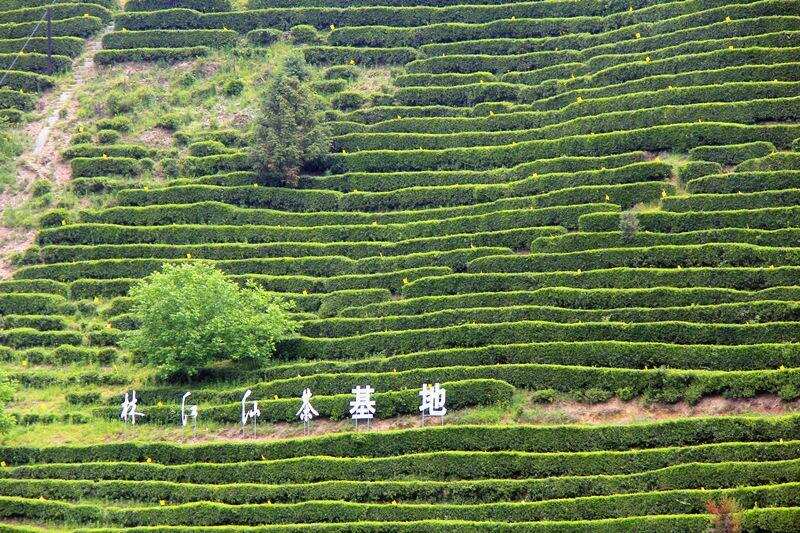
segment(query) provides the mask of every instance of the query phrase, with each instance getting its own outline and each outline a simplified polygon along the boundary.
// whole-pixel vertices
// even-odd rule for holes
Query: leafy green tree
[[[251,165],[261,178],[271,185],[288,186],[292,187],[297,186],[302,169],[307,166],[320,167],[331,148],[331,134],[329,128],[318,117],[317,100],[314,94],[293,73],[292,69],[282,68],[271,80],[262,98],[261,109],[257,123],[250,158]]]
[[[165,264],[162,270],[153,273],[131,288],[130,295],[133,299],[133,313],[140,324],[140,328],[127,334],[122,343],[142,361],[157,367],[160,377],[167,380],[192,379],[203,368],[220,361],[237,361],[256,366],[267,362],[275,352],[279,340],[297,331],[298,325],[289,315],[290,305],[259,287],[252,285],[243,288],[228,279],[225,274],[207,262],[198,261],[178,264]]]

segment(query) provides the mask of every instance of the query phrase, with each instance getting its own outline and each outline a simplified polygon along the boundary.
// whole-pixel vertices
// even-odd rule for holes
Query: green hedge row
[[[483,346],[487,344],[554,341],[616,340],[638,342],[648,341],[682,344],[699,344],[722,345],[799,342],[800,336],[796,323],[790,322],[759,324],[712,324],[681,322],[629,323],[608,322],[563,323],[520,321],[494,324],[466,324],[437,328],[370,333],[348,337],[332,338],[316,338],[300,337],[283,341],[280,355],[284,358],[339,359],[384,354],[390,355],[415,352],[421,350]]]
[[[419,352],[410,354],[338,361],[315,361],[283,364],[242,375],[232,368],[208,370],[207,375],[216,379],[242,379],[267,381],[294,378],[299,375],[324,374],[336,374],[344,372],[397,372],[454,366],[470,367],[513,364],[536,365],[577,365],[581,367],[601,367],[637,369],[668,367],[701,370],[757,370],[784,367],[795,367],[800,355],[796,344],[764,344],[731,346],[685,345],[645,342],[601,341],[575,342],[553,342],[488,345],[475,348],[457,348]]]
[[[689,181],[686,185],[687,192],[694,194],[726,194],[742,192],[752,192],[770,190],[800,189],[800,170],[780,170],[778,171],[759,171],[737,172],[726,174],[709,175]]]
[[[62,345],[79,345],[83,343],[83,334],[73,331],[40,331],[29,328],[19,328],[17,329],[0,330],[0,345],[13,348],[48,347],[56,347]]]
[[[434,150],[480,146],[485,147],[547,139],[568,138],[578,135],[590,135],[610,132],[614,134],[626,130],[638,130],[674,124],[696,122],[710,117],[720,122],[744,124],[758,124],[770,119],[791,121],[800,116],[800,97],[744,101],[695,104],[603,113],[537,128],[507,131],[476,131],[434,135],[423,133],[393,132],[381,133],[352,133],[336,137],[333,146],[335,151],[383,150],[391,147],[397,150],[422,149]]]
[[[52,36],[69,36],[87,38],[101,30],[105,26],[105,22],[100,18],[93,16],[81,16],[59,20],[53,20],[51,28]],[[10,23],[0,25],[0,38],[7,39],[26,38],[30,35],[37,37],[46,37],[47,24],[39,24],[37,31],[33,31],[37,26],[37,22],[24,22],[22,23]]]
[[[238,33],[232,30],[216,29],[209,30],[162,30],[140,31],[117,31],[106,34],[102,40],[104,49],[164,48],[179,48],[203,46],[208,47],[222,47],[235,45],[239,37]]]
[[[736,171],[766,171],[789,170],[800,170],[800,153],[792,152],[781,152],[769,155],[762,158],[758,158],[743,162],[736,167]]]
[[[544,253],[562,253],[605,248],[645,247],[673,245],[693,245],[711,243],[740,243],[776,247],[800,247],[800,228],[788,228],[777,230],[757,230],[741,228],[728,228],[675,233],[656,233],[640,231],[630,236],[619,231],[599,232],[573,232],[552,237],[542,237],[534,240],[530,246],[531,252]]]
[[[35,107],[38,100],[38,95],[31,93],[21,92],[18,90],[0,89],[0,108],[6,109],[11,108],[18,109],[22,111],[32,111]]]
[[[177,7],[191,9],[204,12],[220,12],[231,11],[232,8],[230,0],[128,0],[125,5],[125,11],[153,11],[173,8]]]
[[[24,8],[7,11],[0,11],[0,25],[12,23],[25,23],[36,22],[44,18],[45,12],[49,9],[54,22],[78,17],[89,16],[95,17],[100,19],[107,23],[112,17],[111,12],[106,8],[96,3],[56,2],[49,6],[24,7]]]
[[[565,287],[547,287],[531,291],[485,292],[447,296],[425,296],[395,300],[342,309],[338,316],[350,318],[371,318],[432,313],[437,311],[491,307],[497,308],[509,306],[545,306],[565,308],[576,310],[602,310],[634,307],[656,309],[697,305],[728,304],[768,300],[779,301],[800,301],[800,287],[778,287],[757,291],[743,291],[731,289],[703,287],[679,288],[666,287],[621,289],[588,289]]]
[[[345,154],[334,154],[330,156],[333,170],[337,172],[383,172],[424,170],[433,168],[453,170],[462,169],[486,169],[512,166],[528,161],[564,155],[599,156],[644,149],[653,151],[670,150],[686,150],[694,146],[705,144],[726,144],[756,140],[768,140],[781,147],[788,146],[794,138],[800,137],[800,127],[792,125],[748,125],[706,122],[696,123],[662,125],[632,130],[520,142],[512,145],[431,150],[416,149],[392,150],[376,150]]]
[[[800,189],[790,189],[786,190],[772,190],[723,194],[697,194],[676,196],[662,199],[662,208],[667,212],[730,211],[742,209],[755,209],[776,207],[795,206],[800,202]]]
[[[497,16],[481,24],[475,24],[476,21],[455,20],[448,24],[441,20],[427,19],[415,25],[398,24],[391,18],[384,22],[364,22],[360,24],[348,24],[331,32],[329,39],[332,44],[359,46],[418,46],[430,43],[443,42],[447,43],[499,37],[516,38],[547,37],[548,41],[559,41],[554,47],[579,49],[589,46],[631,38],[636,30],[645,35],[662,33],[692,26],[700,26],[718,22],[728,13],[736,18],[740,16],[762,16],[787,13],[775,2],[759,2],[749,10],[739,13],[743,8],[737,5],[716,1],[703,3],[691,2],[679,5],[670,3],[631,12],[614,13],[610,15],[608,11],[597,11],[585,4],[576,12],[568,15],[555,9],[536,14],[530,12],[506,16]],[[578,39],[569,34],[581,34]]]
[[[778,98],[790,98],[797,94],[800,83],[792,82],[777,83],[744,81],[710,86],[698,86],[666,88],[643,92],[627,92],[579,101],[575,98],[560,109],[529,111],[505,111],[501,113],[468,117],[434,117],[391,119],[365,127],[363,132],[389,132],[448,133],[467,131],[493,131],[515,129],[529,129],[555,125],[574,119],[592,117],[609,113],[637,109],[694,104],[696,109],[703,109],[699,104],[759,100]],[[467,85],[455,85],[440,87],[405,87],[398,90],[394,97],[397,102],[409,105],[470,105],[487,100],[504,100],[526,102],[536,90],[522,85],[503,83],[478,83]]]
[[[723,165],[737,165],[742,162],[749,159],[766,156],[775,151],[775,146],[768,142],[756,141],[756,142],[732,145],[714,146],[700,146],[690,149],[689,154],[693,159],[716,162]]]
[[[94,177],[78,177],[74,178],[69,182],[69,186],[75,194],[81,196],[103,194],[108,194],[139,185],[137,181],[130,179],[124,179],[102,176]]]
[[[360,531],[379,533],[400,532],[434,533],[445,530],[460,533],[472,532],[477,529],[486,528],[506,532],[527,531],[539,533],[603,533],[632,530],[641,531],[657,531],[663,533],[704,533],[710,527],[707,514],[692,515],[655,515],[610,519],[531,522],[524,523],[451,521],[438,520],[403,522],[366,522],[330,524],[314,524],[315,529],[323,533],[341,533],[356,528]],[[793,508],[765,508],[742,511],[742,520],[747,531],[761,529],[765,531],[787,533],[795,531],[797,522],[800,517],[800,510]],[[256,526],[228,526],[225,532],[248,532],[253,533],[277,531],[299,533],[303,531],[305,526],[287,525]],[[206,530],[202,527],[173,527],[169,529],[178,533],[193,533]],[[120,529],[106,528],[95,532],[100,533],[119,533]],[[11,531],[22,533],[34,533],[26,528],[15,527]],[[149,529],[135,530],[144,533]]]
[[[62,151],[62,155],[65,159],[84,158],[121,157],[136,159],[149,158],[157,157],[159,150],[146,147],[141,145],[125,144],[117,144],[97,145],[89,143],[74,144]]]
[[[185,61],[209,55],[210,49],[204,46],[197,47],[175,48],[145,48],[102,50],[97,52],[95,59],[98,63],[104,65],[127,62],[151,62],[155,61],[174,62],[178,62]]]
[[[39,293],[60,295],[66,297],[69,293],[68,285],[50,280],[2,280],[0,283],[0,294],[17,293],[25,292],[28,293]]]
[[[117,349],[108,347],[102,348],[67,345],[62,345],[52,348],[31,348],[19,350],[13,350],[3,347],[0,351],[0,360],[17,363],[24,361],[33,365],[50,365],[89,364],[109,365],[114,363],[119,359],[120,355]]]
[[[581,183],[590,176],[605,172],[602,168],[616,172],[621,167],[644,162],[644,152],[631,152],[624,154],[596,157],[565,156],[522,163],[512,168],[500,168],[484,171],[433,171],[380,173],[352,173],[311,178],[301,184],[310,188],[321,188],[338,190],[344,192],[360,191],[383,192],[405,188],[421,186],[437,186],[467,184],[494,184],[524,179],[536,173],[542,182],[553,179],[555,185],[548,188],[563,188],[561,178],[574,174],[583,173]]]
[[[800,303],[779,301],[760,301],[754,302],[652,308],[641,305],[620,309],[579,310],[546,305],[542,306],[524,305],[497,307],[486,304],[477,308],[440,310],[423,314],[368,318],[330,318],[304,321],[300,334],[311,337],[344,337],[384,331],[419,329],[450,326],[467,323],[493,323],[527,321],[541,321],[566,323],[611,321],[631,323],[644,322],[677,321],[704,323],[743,323],[800,322]]]
[[[45,6],[50,4],[52,0],[0,0],[0,10],[6,11],[35,6]],[[111,9],[118,7],[120,5],[114,0],[73,0],[72,3],[81,4],[94,4]]]
[[[583,476],[568,476],[545,479],[460,480],[446,481],[385,481],[363,482],[347,480],[284,485],[262,484],[225,485],[176,483],[169,481],[145,481],[108,480],[98,481],[49,479],[45,480],[1,479],[0,486],[1,495],[33,499],[43,495],[48,500],[76,501],[80,499],[117,500],[124,494],[127,500],[143,503],[156,504],[162,499],[173,505],[207,500],[236,505],[268,502],[285,503],[326,500],[374,502],[463,503],[484,503],[508,501],[538,501],[586,496],[646,492],[657,486],[660,491],[704,487],[709,489],[791,482],[798,472],[798,460],[787,461],[700,463],[680,464],[655,470],[632,474]]]
[[[345,242],[347,238],[358,241],[400,241],[418,238],[452,235],[461,235],[468,231],[493,231],[518,228],[563,226],[574,228],[577,218],[587,212],[605,212],[616,208],[608,204],[596,204],[551,208],[510,210],[484,215],[467,216],[448,219],[423,221],[405,224],[321,226],[313,227],[247,226],[184,225],[131,227],[102,224],[77,224],[42,230],[38,238],[41,245],[56,244],[196,244],[222,242],[268,243],[273,242],[304,242],[328,243]]]
[[[554,227],[538,227],[416,239],[394,242],[341,242],[323,243],[281,242],[262,244],[227,243],[186,245],[148,244],[116,245],[68,245],[45,246],[40,251],[40,260],[45,263],[62,263],[75,261],[120,258],[147,258],[180,259],[189,257],[197,259],[228,260],[271,257],[341,256],[358,259],[374,256],[394,256],[437,251],[442,252],[461,248],[497,246],[515,249],[526,249],[531,240],[539,236],[557,234],[564,230]]]
[[[346,47],[328,46],[311,46],[302,49],[306,59],[311,64],[354,64],[364,67],[372,67],[386,65],[404,65],[418,58],[418,53],[415,49],[407,47],[387,48]]]
[[[669,233],[687,232],[708,229],[741,228],[778,229],[796,226],[800,210],[796,205],[792,207],[782,207],[705,212],[637,212],[636,217],[642,231]],[[619,229],[619,213],[591,213],[581,216],[579,227],[583,231],[614,231]]]
[[[796,438],[800,422],[800,415],[770,416],[739,416],[696,417],[663,421],[620,425],[476,426],[463,425],[394,430],[368,433],[338,433],[307,438],[270,441],[210,443],[191,445],[162,442],[144,443],[134,442],[88,445],[63,445],[48,447],[24,446],[0,446],[0,458],[12,467],[32,463],[80,463],[84,465],[98,461],[144,462],[147,457],[160,464],[222,463],[323,455],[335,457],[378,457],[448,450],[477,451],[567,452],[557,456],[550,453],[537,457],[550,462],[555,468],[550,475],[567,472],[562,462],[566,458],[582,459],[597,466],[604,462],[594,460],[598,455],[619,460],[608,473],[633,472],[658,468],[679,462],[702,461],[699,457],[719,457],[728,450],[725,461],[796,459],[800,445],[777,442]],[[635,467],[630,457],[662,457],[658,462]],[[619,450],[676,446],[676,448],[661,450],[635,450],[622,455]],[[793,455],[764,453],[769,450],[787,450]],[[736,444],[737,441],[767,442],[762,445]],[[615,450],[607,453],[577,454],[573,452]],[[413,460],[408,464],[425,465],[424,461]],[[713,446],[706,446],[715,443],[732,443]],[[752,450],[747,454],[738,452]]]
[[[15,314],[28,314],[32,315],[39,314],[59,314],[63,312],[65,308],[66,300],[63,296],[55,294],[31,293],[20,293],[0,293],[0,315]]]
[[[447,391],[448,408],[455,409],[485,405],[492,405],[499,402],[508,403],[511,399],[515,388],[503,381],[479,378],[442,383]],[[419,388],[392,390],[388,391],[377,388],[372,398],[376,403],[376,418],[388,418],[401,415],[415,415],[419,413]],[[284,399],[266,399],[258,401],[261,413],[260,422],[293,422],[297,420],[298,400],[292,397]],[[352,394],[338,394],[328,395],[321,391],[314,399],[313,405],[323,418],[341,420],[349,418]],[[241,423],[241,405],[237,399],[231,404],[202,405],[202,419],[226,424]],[[157,407],[149,407],[141,423],[151,423],[171,425],[180,419],[180,407]],[[100,417],[115,419],[119,417],[118,407],[97,408],[94,413]],[[257,397],[261,395],[257,390],[253,392]],[[142,398],[141,405],[146,405]]]
[[[488,72],[496,75],[512,71],[534,70],[579,60],[580,53],[574,50],[557,51],[547,51],[508,55],[446,55],[415,60],[406,65],[407,71],[413,73],[429,73],[433,74],[448,73],[458,73],[465,74],[479,72]]]
[[[0,63],[6,65],[15,62],[14,67],[15,71],[27,72],[48,75],[49,64],[47,55],[39,53],[0,53]],[[69,56],[56,55],[52,55],[53,75],[65,71],[71,67],[72,60]]]
[[[618,267],[670,268],[723,266],[728,267],[765,267],[770,265],[791,266],[800,266],[800,248],[765,247],[740,243],[709,243],[694,245],[670,245],[638,248],[632,247],[589,250],[563,253],[535,253],[523,256],[517,255],[490,256],[477,258],[469,263],[469,271],[474,272],[548,272],[604,269]]]
[[[3,88],[25,92],[41,92],[54,86],[55,82],[53,78],[49,76],[37,73],[12,70],[0,70],[0,76],[5,77]]]
[[[318,278],[307,276],[284,276],[254,275],[230,276],[233,280],[243,284],[250,281],[263,286],[267,290],[283,293],[301,293],[306,292],[319,294],[346,290],[363,289],[385,289],[397,293],[405,283],[421,277],[445,275],[453,271],[446,267],[424,267],[420,268],[374,274],[360,274],[342,275],[325,278]],[[78,280],[70,283],[70,295],[76,299],[85,299],[97,297],[113,297],[127,294],[131,285],[139,278],[118,278],[109,280],[87,279]]]
[[[619,268],[586,271],[530,273],[453,274],[437,278],[420,280],[403,288],[404,297],[413,297],[480,292],[497,292],[521,290],[533,290],[544,287],[612,288],[693,287],[712,287],[745,290],[758,290],[775,287],[796,285],[796,277],[800,272],[800,268],[792,267],[759,268],[733,267],[668,269],[646,268]]]
[[[443,504],[433,505],[358,503],[326,501],[291,504],[247,504],[239,506],[206,502],[182,505],[139,508],[105,508],[96,504],[72,504],[7,497],[1,499],[3,516],[8,518],[49,519],[81,524],[108,523],[126,527],[139,526],[194,525],[210,526],[224,524],[252,525],[273,524],[314,524],[322,522],[382,522],[450,519],[454,516],[464,520],[518,522],[633,517],[650,514],[704,513],[708,499],[733,498],[745,507],[794,506],[800,501],[797,482],[786,484],[711,490],[695,489],[650,492],[626,495],[598,496],[561,500],[470,505]]]
[[[68,328],[68,323],[65,317],[53,315],[15,314],[5,314],[0,317],[0,328],[5,329],[27,328],[42,331],[47,331],[64,330]]]
[[[616,55],[652,51],[684,43],[714,39],[760,36],[796,30],[796,19],[791,16],[773,15],[771,9],[760,10],[761,6],[767,6],[766,2],[759,2],[759,6],[744,4],[735,4],[687,14],[676,20],[668,20],[592,34],[577,32],[558,36],[509,38],[501,36],[488,36],[480,39],[473,36],[452,42],[424,44],[419,49],[428,56],[459,54],[491,54],[498,55],[524,53],[539,50],[579,50],[583,59],[604,55]],[[733,18],[729,21],[710,19],[713,15],[723,11]],[[638,39],[631,39],[637,31],[643,36]],[[754,7],[761,12],[755,13],[747,12]],[[331,38],[339,39],[334,31]],[[680,28],[675,28],[676,23],[682,24]]]
[[[341,8],[311,7],[261,9],[228,13],[206,14],[187,9],[171,9],[146,13],[123,13],[117,17],[117,26],[131,30],[167,28],[209,28],[226,27],[244,32],[263,27],[286,29],[302,24],[309,24],[321,29],[327,29],[331,26],[388,25],[399,27],[411,27],[446,22],[473,23],[483,23],[500,19],[528,19],[572,17],[564,29],[576,26],[576,22],[586,20],[587,11],[597,15],[606,14],[605,8],[600,6],[579,5],[572,2],[562,2],[545,6],[533,2],[496,5],[457,5],[444,7],[424,6],[405,7],[385,6],[358,6]],[[655,6],[650,9],[620,13],[604,22],[612,27],[631,24],[637,21],[652,21],[698,9],[697,1],[688,6],[670,6],[666,9]],[[711,5],[722,3],[716,0]],[[598,17],[590,20],[604,20]]]
[[[91,177],[112,175],[133,177],[142,172],[143,167],[139,160],[128,157],[76,157],[70,161],[73,175],[80,177]]]
[[[431,265],[448,267],[456,271],[465,271],[469,262],[479,257],[510,253],[509,249],[495,247],[471,248],[393,256],[376,256],[355,260],[340,256],[253,258],[215,261],[213,265],[231,275],[264,274],[275,276],[301,275],[315,277],[327,277],[351,274],[372,274],[419,268]],[[160,269],[164,262],[160,259],[109,259],[29,266],[18,269],[15,274],[16,279],[31,279],[42,278],[60,281],[73,281],[79,279],[103,279],[144,277]],[[171,262],[185,263],[193,260],[184,258]]]

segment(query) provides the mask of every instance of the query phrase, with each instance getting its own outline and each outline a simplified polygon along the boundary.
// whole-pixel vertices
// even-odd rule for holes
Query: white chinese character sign
[[[308,434],[310,423],[314,416],[318,416],[319,414],[313,407],[310,402],[312,395],[310,388],[306,388],[302,394],[302,403],[300,409],[296,414],[304,424],[304,429]]]
[[[190,418],[192,422],[193,434],[196,429],[196,424],[198,413],[198,406],[194,405],[186,406],[186,402],[187,398],[191,395],[191,392],[186,392],[183,396],[181,402],[181,423],[182,427],[186,427]]]
[[[421,397],[421,404],[419,408],[421,412],[423,424],[426,416],[434,417],[435,416],[441,417],[442,424],[447,410],[445,406],[446,400],[446,389],[442,388],[438,382],[432,385],[424,384],[419,394]]]
[[[142,412],[137,412],[137,404],[136,391],[134,390],[131,397],[129,398],[128,392],[125,393],[123,402],[121,406],[121,412],[120,417],[125,423],[129,423],[134,426],[136,422],[136,417],[142,417],[146,416]]]
[[[368,429],[376,411],[375,407],[376,402],[371,399],[371,394],[375,392],[371,386],[367,385],[365,387],[357,386],[350,392],[355,396],[354,400],[350,402],[350,411],[351,417],[357,426],[360,421],[365,419]]]
[[[249,388],[245,393],[241,401],[241,422],[243,432],[249,419],[253,421],[253,433],[256,434],[257,424],[257,419],[261,414],[258,406],[258,402],[255,400],[250,401],[250,409],[247,409],[248,399],[252,394],[252,392]]]

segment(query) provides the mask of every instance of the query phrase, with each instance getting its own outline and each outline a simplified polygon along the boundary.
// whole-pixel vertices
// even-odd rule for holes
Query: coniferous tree
[[[331,136],[328,127],[319,120],[315,95],[295,76],[286,69],[282,69],[271,81],[262,98],[261,112],[256,127],[253,147],[250,154],[251,164],[260,177],[269,184],[295,187],[298,183],[301,170],[306,166],[320,166],[329,152],[331,143]]]

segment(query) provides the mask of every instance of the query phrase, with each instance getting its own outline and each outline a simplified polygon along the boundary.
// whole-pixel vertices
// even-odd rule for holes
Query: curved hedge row
[[[641,230],[665,233],[677,233],[708,229],[743,228],[770,229],[779,229],[796,226],[800,212],[800,206],[780,207],[704,212],[700,211],[678,212],[637,212],[636,216]],[[619,213],[591,213],[581,216],[579,227],[583,231],[614,231],[619,229]]]
[[[163,61],[166,62],[180,62],[206,56],[210,54],[210,48],[203,46],[197,47],[173,48],[144,48],[104,50],[98,51],[95,55],[95,61],[104,65],[127,62]]]
[[[57,37],[64,36],[69,36],[87,38],[101,30],[105,24],[102,19],[94,16],[80,16],[58,20],[54,20],[51,27],[52,35]],[[0,24],[0,38],[7,39],[26,38],[30,35],[37,37],[46,37],[47,26],[40,24],[35,32],[33,31],[37,26],[37,22],[24,22],[22,23],[16,23]]]
[[[180,259],[189,257],[199,259],[240,259],[272,257],[310,257],[335,255],[358,259],[374,256],[393,256],[429,252],[443,252],[460,248],[495,246],[517,249],[525,249],[533,237],[562,233],[563,229],[555,227],[523,228],[516,229],[424,238],[393,242],[376,241],[372,242],[338,242],[324,243],[302,242],[280,242],[261,244],[227,243],[186,245],[151,244],[111,245],[52,245],[41,248],[39,256],[42,263],[61,263],[83,260],[138,258]]]
[[[102,42],[104,49],[160,48],[174,48],[203,46],[210,47],[234,46],[239,38],[239,34],[235,31],[223,29],[209,29],[207,30],[160,30],[138,31],[118,31],[109,33],[103,36]]]
[[[453,274],[438,278],[430,278],[411,283],[403,288],[403,296],[414,297],[487,291],[492,292],[503,292],[521,290],[533,290],[544,287],[604,288],[705,287],[728,288],[742,290],[758,290],[775,287],[796,285],[796,277],[800,272],[800,268],[791,266],[779,266],[764,268],[733,267],[701,268],[690,267],[681,269],[633,268],[621,267],[599,270],[564,272],[527,273]]]
[[[632,247],[599,249],[562,253],[535,253],[523,256],[515,255],[488,256],[472,260],[469,264],[469,271],[474,272],[548,272],[604,269],[618,267],[671,268],[696,267],[713,267],[719,265],[730,267],[765,267],[769,265],[794,266],[800,265],[800,248],[767,247],[738,243],[709,243],[696,245],[670,245],[638,248]]]
[[[760,171],[738,172],[726,174],[713,174],[694,179],[686,183],[687,192],[694,194],[728,194],[742,192],[752,192],[772,190],[800,189],[800,170],[780,170],[778,171]]]

